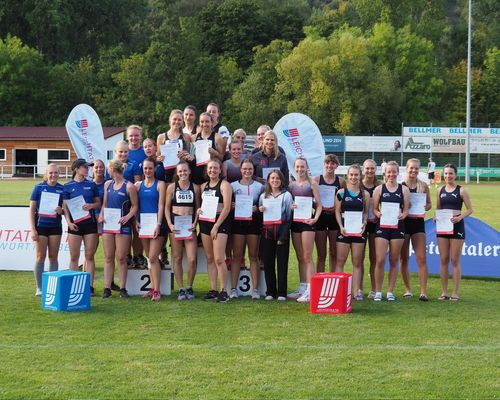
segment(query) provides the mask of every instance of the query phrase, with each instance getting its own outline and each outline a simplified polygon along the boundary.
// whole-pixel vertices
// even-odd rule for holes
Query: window
[[[0,161],[5,161],[6,159],[6,150],[4,149],[0,149]]]
[[[48,150],[48,161],[69,161],[70,159],[70,151],[68,150]]]
[[[107,153],[107,159],[108,161],[113,159],[114,158],[114,154],[113,150],[108,150]]]

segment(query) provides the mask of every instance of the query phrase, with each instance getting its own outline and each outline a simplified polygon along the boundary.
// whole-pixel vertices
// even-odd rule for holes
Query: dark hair
[[[184,110],[188,109],[193,111],[196,115],[197,111],[197,110],[195,106],[191,105],[187,105],[184,109]]]
[[[186,165],[188,168],[190,172],[190,176],[191,174],[191,168],[188,162],[186,161],[181,161],[176,165],[173,177],[173,181],[176,182],[180,181],[179,180],[179,178],[177,174],[177,168],[181,165]],[[191,179],[191,176],[190,177]]]
[[[324,163],[332,162],[338,165],[340,165],[340,163],[337,155],[333,154],[327,154],[324,159]]]
[[[275,169],[269,173],[267,178],[264,193],[264,197],[267,198],[272,191],[272,189],[270,185],[270,178],[271,174],[275,173],[279,176],[281,184],[280,186],[280,190],[284,189],[285,179],[283,174],[279,169]]]
[[[444,170],[444,169],[449,168],[453,169],[456,175],[458,173],[457,168],[454,164],[449,163],[447,164],[443,167],[443,172]]]

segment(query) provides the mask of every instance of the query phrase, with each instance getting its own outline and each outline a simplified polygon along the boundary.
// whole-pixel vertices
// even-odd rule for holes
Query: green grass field
[[[91,312],[69,313],[42,312],[39,299],[33,296],[34,286],[31,272],[0,272],[1,315],[0,320],[0,398],[232,398],[259,399],[402,398],[425,399],[500,398],[500,321],[498,317],[500,281],[463,279],[460,302],[437,302],[440,286],[438,277],[429,278],[429,293],[432,301],[427,303],[401,297],[403,289],[399,278],[396,293],[400,299],[395,303],[354,302],[353,314],[330,316],[309,314],[308,307],[292,301],[281,303],[240,299],[224,304],[208,303],[198,299],[192,302],[179,302],[172,297],[156,303],[139,298],[103,300],[94,297]],[[500,230],[500,217],[492,206],[499,205],[500,185],[473,185],[468,186],[475,211],[474,215]],[[0,182],[0,204],[26,204],[34,181]],[[208,288],[207,275],[199,275],[194,283],[199,298]],[[298,282],[295,258],[291,256],[289,285],[292,289]],[[95,283],[99,293],[102,289],[102,280]],[[98,254],[98,265],[102,265],[102,253]],[[102,267],[96,275],[102,276]]]

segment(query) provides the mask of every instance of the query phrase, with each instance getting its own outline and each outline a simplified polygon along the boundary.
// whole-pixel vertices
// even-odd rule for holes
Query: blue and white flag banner
[[[323,173],[323,166],[325,153],[325,149],[321,133],[314,121],[306,115],[299,113],[291,113],[282,117],[277,123],[273,129],[278,138],[278,143],[284,150],[286,154],[289,169],[291,174],[295,177],[295,172],[293,166],[295,159],[301,156],[307,159],[311,176],[316,176]]]
[[[99,117],[93,108],[86,104],[79,104],[71,111],[66,122],[66,129],[76,154],[78,158],[82,158],[92,163],[96,159],[106,160],[103,131]]]

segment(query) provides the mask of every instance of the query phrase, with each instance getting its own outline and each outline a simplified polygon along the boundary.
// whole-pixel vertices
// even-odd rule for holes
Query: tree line
[[[232,130],[241,127],[252,133],[263,122],[272,125],[286,112],[302,112],[312,117],[323,132],[356,134],[401,132],[401,123],[422,124],[432,121],[450,125],[465,124],[467,33],[467,0],[100,0],[70,0],[63,2],[44,0],[2,0],[0,8],[0,126],[63,126],[70,110],[78,103],[88,103],[96,109],[104,126],[144,125],[148,136],[154,136],[167,129],[169,110],[191,104],[202,110],[210,101],[220,104],[224,124]],[[472,124],[496,123],[500,121],[500,3],[495,0],[473,1]]]

